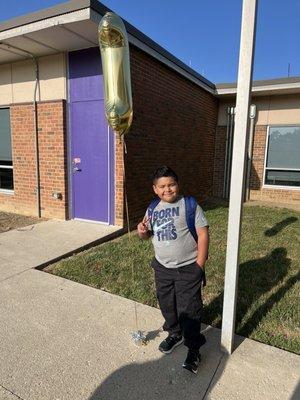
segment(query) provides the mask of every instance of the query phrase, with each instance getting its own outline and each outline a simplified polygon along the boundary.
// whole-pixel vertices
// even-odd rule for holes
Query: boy
[[[209,238],[207,221],[201,208],[197,205],[195,215],[195,226],[198,238],[197,243],[187,224],[186,216],[185,199],[179,192],[178,177],[172,169],[166,166],[161,166],[153,173],[153,189],[158,198],[157,205],[152,209],[148,209],[143,221],[139,223],[137,228],[139,237],[145,240],[151,237],[154,246],[155,256],[152,263],[155,273],[156,292],[160,308],[165,321],[163,328],[168,332],[168,336],[159,346],[160,351],[167,354],[183,342],[188,348],[187,356],[182,366],[193,373],[197,373],[200,360],[199,348],[205,343],[205,337],[200,333],[202,310],[201,283],[204,278],[204,267],[208,253]]]

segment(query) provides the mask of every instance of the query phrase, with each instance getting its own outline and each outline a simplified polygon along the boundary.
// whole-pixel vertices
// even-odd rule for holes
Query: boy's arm
[[[208,225],[204,227],[199,228],[197,227],[196,229],[198,237],[198,246],[197,263],[200,267],[204,268],[208,255],[209,242],[209,238]]]

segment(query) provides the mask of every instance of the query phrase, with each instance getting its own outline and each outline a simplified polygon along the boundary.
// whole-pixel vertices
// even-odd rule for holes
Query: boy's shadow
[[[274,291],[268,297],[268,293],[282,281],[287,274],[291,261],[287,256],[286,248],[280,247],[275,249],[264,257],[245,262],[240,265],[239,274],[237,304],[236,320],[237,334],[244,336],[249,336],[254,331],[265,316],[272,308],[296,282],[299,276],[292,276],[285,284]],[[223,292],[204,308],[204,322],[210,324],[217,321],[217,326],[220,327],[223,303]],[[255,302],[259,303],[255,308]]]
[[[147,362],[142,354],[142,350],[137,352],[139,361],[125,365],[109,374],[107,377],[92,394],[88,400],[172,400],[176,399],[189,400],[198,400],[204,398],[213,376],[220,363],[223,356],[219,349],[220,331],[209,327],[205,333],[208,340],[207,344],[203,347],[202,356],[202,361],[200,365],[199,372],[197,376],[183,369],[181,365],[186,356],[186,350],[185,346],[180,346],[173,352],[167,355],[163,355],[157,351],[156,343],[153,349],[149,348],[149,354],[147,346],[144,353],[148,353]],[[154,361],[152,353],[156,355]]]

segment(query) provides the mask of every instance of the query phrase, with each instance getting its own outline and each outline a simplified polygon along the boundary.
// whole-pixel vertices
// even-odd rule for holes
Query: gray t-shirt
[[[153,231],[152,241],[157,261],[167,268],[178,268],[196,262],[197,256],[197,244],[189,230],[186,222],[185,203],[184,197],[180,196],[176,202],[172,203],[165,202],[161,200],[154,210],[151,219],[148,224],[148,229]],[[207,220],[201,207],[197,205],[195,216],[195,228],[208,226]],[[148,215],[148,209],[146,215]]]

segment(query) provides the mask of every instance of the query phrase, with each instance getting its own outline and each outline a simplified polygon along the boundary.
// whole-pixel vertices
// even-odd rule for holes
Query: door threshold
[[[104,222],[100,221],[90,220],[78,218],[73,218],[73,220],[84,222],[96,224],[108,226],[109,226],[111,225],[107,222]],[[112,224],[111,226],[113,226]]]

